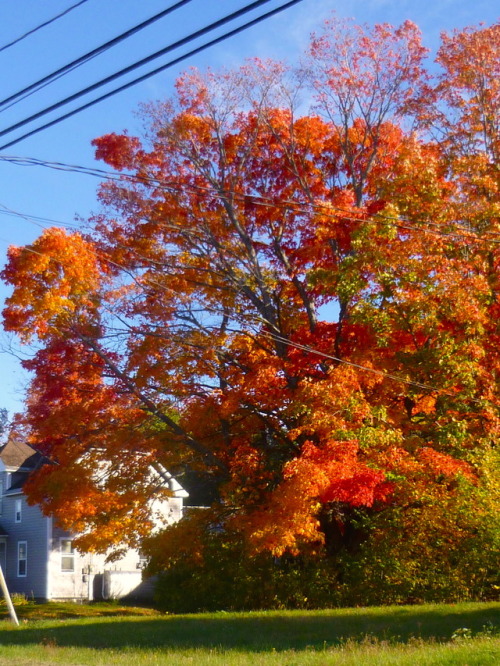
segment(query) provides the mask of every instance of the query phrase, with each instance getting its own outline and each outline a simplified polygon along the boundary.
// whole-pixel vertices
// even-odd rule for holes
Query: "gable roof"
[[[4,446],[0,448],[0,461],[6,471],[13,472],[10,487],[5,494],[15,494],[21,490],[29,475],[29,473],[39,468],[40,466],[51,462],[48,458],[27,443],[17,440],[9,440]],[[169,472],[162,467],[162,465],[158,465],[154,470],[168,487],[172,492],[173,497],[180,498],[186,498],[190,495],[186,491]]]
[[[13,440],[9,440],[0,450],[0,459],[4,464],[6,468],[12,468],[16,469],[23,468],[29,470],[35,470],[46,458],[34,448],[24,442]]]

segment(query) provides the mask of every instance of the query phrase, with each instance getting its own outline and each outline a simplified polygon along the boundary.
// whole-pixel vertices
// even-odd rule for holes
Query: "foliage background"
[[[26,411],[14,428],[57,464],[41,468],[26,487],[30,499],[76,533],[80,548],[102,551],[127,545],[147,550],[153,571],[186,582],[204,569],[202,603],[222,604],[212,571],[221,565],[235,606],[322,604],[323,593],[332,602],[427,599],[488,598],[497,586],[498,524],[499,288],[499,25],[468,29],[445,36],[437,59],[442,73],[431,77],[415,24],[363,26],[333,18],[314,36],[298,68],[254,59],[238,69],[203,73],[191,69],[179,78],[173,99],[144,106],[145,136],[108,134],[94,141],[97,156],[117,171],[98,191],[104,211],[90,219],[87,234],[50,229],[29,246],[11,249],[2,277],[14,288],[4,311],[4,328],[37,345],[36,355],[23,365],[33,374]],[[156,517],[154,501],[170,494],[158,481],[167,468],[182,482],[194,474],[205,479],[211,507],[149,537]],[[268,575],[271,584],[255,590],[255,581]]]

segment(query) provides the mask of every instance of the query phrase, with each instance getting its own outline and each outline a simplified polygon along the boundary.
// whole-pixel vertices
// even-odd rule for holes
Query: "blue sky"
[[[104,165],[95,162],[90,140],[105,133],[127,129],[132,134],[141,132],[141,122],[135,113],[140,102],[164,98],[171,94],[176,77],[187,67],[229,67],[239,65],[245,58],[254,57],[295,60],[306,45],[311,31],[320,29],[322,21],[334,11],[340,16],[353,18],[360,23],[388,22],[397,25],[409,18],[422,29],[424,44],[434,53],[438,46],[440,32],[482,23],[490,24],[498,20],[500,12],[490,0],[303,0],[294,7],[144,82],[7,149],[0,156],[0,264],[4,264],[7,246],[29,244],[41,231],[41,226],[28,218],[33,216],[73,225],[77,216],[85,217],[99,209],[95,196],[98,180],[89,176],[33,166],[19,166],[1,160],[2,155],[29,157],[91,167]],[[0,52],[0,65],[3,99],[171,5],[175,0],[87,0],[84,4],[12,47]],[[0,113],[0,130],[154,52],[219,18],[248,4],[250,0],[192,0],[186,6],[23,101]],[[0,3],[0,47],[75,4],[76,0],[20,0]],[[11,350],[22,355],[30,351],[20,349],[18,343],[2,333],[0,337],[0,407],[6,407],[11,413],[22,408],[23,392],[27,379]],[[185,47],[88,96],[1,139],[0,145],[86,101],[158,66],[189,49]],[[285,0],[272,0],[249,18],[283,4]],[[9,294],[7,288],[0,283],[0,302]],[[11,215],[9,211],[24,214],[28,219]]]

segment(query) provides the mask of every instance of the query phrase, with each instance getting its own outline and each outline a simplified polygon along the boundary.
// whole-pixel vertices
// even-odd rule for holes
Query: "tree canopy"
[[[491,515],[499,429],[500,313],[499,276],[500,24],[443,35],[436,74],[426,66],[426,52],[415,24],[363,26],[333,18],[314,36],[299,67],[255,59],[234,70],[201,73],[193,68],[179,78],[173,98],[144,106],[145,135],[109,134],[95,140],[96,155],[116,171],[98,190],[103,211],[92,218],[86,231],[48,229],[30,246],[11,249],[2,277],[14,289],[4,311],[4,327],[37,344],[36,356],[24,364],[33,374],[23,421],[31,443],[59,464],[42,468],[29,484],[29,497],[79,534],[81,547],[101,549],[125,541],[138,546],[152,525],[148,499],[160,492],[148,470],[160,464],[181,480],[195,474],[211,487],[211,508],[158,535],[153,550],[166,567],[176,544],[185,543],[194,555],[199,530],[213,524],[240,538],[249,553],[333,553],[370,538],[373,550],[392,532],[399,539],[431,539],[431,534],[462,545],[478,531],[477,523],[461,520],[484,500],[483,517]],[[357,530],[362,515],[372,528]]]

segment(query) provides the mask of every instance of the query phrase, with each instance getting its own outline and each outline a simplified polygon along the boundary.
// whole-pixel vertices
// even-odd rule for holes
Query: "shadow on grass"
[[[249,651],[282,650],[323,649],[327,646],[333,646],[346,639],[361,640],[368,635],[384,640],[402,643],[413,637],[425,639],[449,640],[454,631],[460,628],[469,628],[473,634],[484,630],[485,626],[493,626],[496,634],[500,629],[500,605],[491,605],[477,608],[472,605],[466,608],[462,605],[455,610],[452,606],[411,607],[321,611],[317,612],[261,613],[235,615],[222,613],[214,615],[174,616],[151,618],[108,618],[43,622],[40,626],[27,624],[18,628],[5,625],[0,629],[0,643],[4,645],[40,644],[69,647],[87,647],[96,649],[129,647],[150,649],[201,648],[245,649]]]

